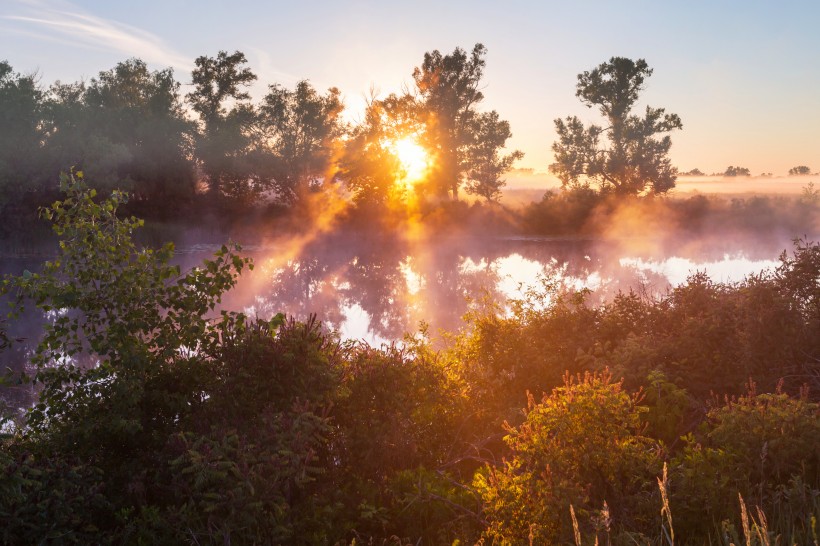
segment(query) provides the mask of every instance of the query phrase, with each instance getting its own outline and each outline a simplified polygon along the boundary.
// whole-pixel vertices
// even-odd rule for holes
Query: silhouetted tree
[[[318,94],[308,81],[300,81],[293,92],[277,84],[271,85],[259,110],[259,121],[264,148],[272,153],[268,167],[273,187],[283,201],[294,202],[310,185],[333,177],[332,167],[334,148],[344,129],[340,116],[343,106],[338,88],[330,88],[325,96]]]
[[[499,150],[504,147],[506,140],[512,136],[508,122],[500,119],[496,111],[492,111],[477,116],[474,121],[472,135],[474,140],[468,151],[468,163],[466,192],[483,197],[488,201],[497,201],[500,197],[502,188],[506,182],[501,178],[511,167],[514,162],[523,158],[523,152],[517,150],[505,155],[500,155]]]
[[[238,51],[230,55],[221,50],[216,57],[199,56],[195,62],[197,68],[192,71],[192,82],[195,88],[186,98],[203,123],[203,131],[197,143],[197,153],[208,179],[210,193],[215,199],[225,195],[241,197],[260,189],[251,184],[251,170],[247,160],[248,147],[251,143],[250,132],[256,120],[256,115],[252,106],[247,102],[250,98],[247,92],[240,90],[258,78],[250,69],[242,66],[247,62],[245,55]]]
[[[802,165],[791,168],[788,172],[789,176],[798,175],[807,175],[811,174],[811,169],[807,166]]]
[[[701,169],[696,168],[684,173],[680,173],[681,175],[688,176],[705,176],[707,175],[700,170]]]
[[[172,69],[150,72],[143,60],[130,59],[92,79],[83,96],[93,125],[92,133],[94,137],[107,139],[111,146],[122,149],[124,157],[116,170],[117,180],[126,180],[136,201],[148,201],[152,207],[161,206],[167,208],[190,198],[196,188],[190,141],[195,132],[195,126],[185,117],[179,94],[180,84],[174,78]]]
[[[10,64],[5,61],[0,61],[0,209],[10,203],[20,199],[22,193],[34,189],[34,180],[39,170],[39,156],[41,152],[41,142],[45,135],[45,129],[42,123],[44,96],[33,75],[24,76],[14,72]]]
[[[559,139],[552,146],[556,159],[549,170],[560,178],[564,187],[597,185],[601,192],[632,195],[644,192],[663,193],[674,187],[677,171],[671,164],[668,155],[672,139],[667,135],[659,138],[660,134],[682,128],[681,119],[675,114],[666,114],[664,109],[647,107],[643,117],[631,114],[632,108],[638,99],[646,78],[653,72],[642,58],[636,61],[621,57],[614,57],[592,70],[578,75],[576,96],[589,108],[596,107],[607,122],[606,126],[591,124],[587,127],[575,116],[554,120]]]
[[[484,56],[487,50],[482,44],[476,44],[469,55],[459,47],[452,54],[443,55],[437,50],[425,53],[422,65],[414,70],[413,77],[419,93],[419,110],[421,118],[426,124],[426,145],[431,151],[435,158],[430,180],[434,192],[443,196],[449,195],[454,199],[458,199],[458,191],[471,169],[486,182],[475,181],[479,187],[494,177],[492,172],[505,168],[505,158],[498,158],[497,151],[510,135],[508,124],[499,120],[494,112],[483,114],[485,118],[475,110],[484,97],[479,87],[485,65]],[[479,143],[477,137],[481,130],[491,141]],[[519,156],[515,153],[510,163]]]
[[[742,176],[751,176],[751,171],[747,168],[741,167],[729,166],[723,174],[723,176],[731,177]]]

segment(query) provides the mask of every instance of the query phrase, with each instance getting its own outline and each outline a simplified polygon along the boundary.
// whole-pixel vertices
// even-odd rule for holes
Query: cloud
[[[0,15],[0,19],[6,20],[14,25],[10,30],[22,35],[36,35],[80,47],[87,47],[100,50],[117,50],[129,56],[138,57],[146,61],[187,71],[193,69],[193,62],[186,56],[174,50],[154,34],[126,24],[92,15],[78,8],[71,3],[58,0],[12,0],[12,3],[21,8],[15,13]]]

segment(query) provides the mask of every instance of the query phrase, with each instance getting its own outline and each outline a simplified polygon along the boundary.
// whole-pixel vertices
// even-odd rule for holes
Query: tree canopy
[[[551,146],[556,158],[549,170],[561,180],[563,187],[596,186],[600,192],[622,195],[634,195],[646,192],[657,194],[665,192],[674,187],[677,171],[672,165],[668,155],[672,142],[667,132],[682,128],[681,119],[675,114],[667,114],[664,109],[647,107],[642,117],[631,113],[644,88],[644,81],[653,74],[645,60],[615,57],[591,70],[579,74],[575,94],[587,108],[597,108],[606,121],[604,126],[593,124],[587,126],[576,116],[554,120],[559,139]]]
[[[215,200],[225,196],[244,199],[260,189],[252,184],[252,174],[248,159],[248,150],[251,140],[251,131],[255,118],[255,111],[249,102],[250,96],[244,89],[258,78],[250,68],[242,66],[247,62],[245,55],[239,51],[229,54],[221,50],[216,57],[200,56],[195,61],[196,67],[192,73],[193,90],[186,97],[193,110],[200,116],[203,128],[197,139],[197,151],[207,175],[209,192]]]
[[[808,166],[804,165],[799,165],[789,169],[788,173],[790,176],[799,175],[807,175],[811,174],[811,170]]]
[[[469,54],[459,47],[446,56],[437,50],[425,53],[422,65],[414,69],[413,76],[419,96],[419,115],[426,128],[424,144],[431,150],[435,159],[430,181],[434,194],[449,196],[457,200],[460,187],[466,182],[468,191],[489,199],[497,198],[498,191],[504,182],[499,177],[509,169],[514,161],[524,156],[518,150],[506,156],[499,155],[511,133],[508,122],[501,120],[495,111],[480,113],[476,108],[484,99],[480,86],[486,64],[486,47],[477,43]]]
[[[263,135],[260,140],[265,150],[269,152],[270,183],[281,199],[290,203],[297,201],[313,185],[332,180],[335,176],[334,158],[338,141],[345,131],[345,127],[340,118],[343,107],[339,89],[331,87],[323,97],[306,81],[299,81],[293,91],[276,84],[271,85],[259,108],[259,129]]]

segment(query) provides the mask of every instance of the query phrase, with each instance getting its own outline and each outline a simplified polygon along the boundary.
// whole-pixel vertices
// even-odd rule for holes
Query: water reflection
[[[693,246],[689,243],[661,248],[634,240],[441,237],[416,240],[394,235],[377,234],[355,235],[334,232],[314,239],[297,250],[290,240],[245,247],[245,252],[255,259],[256,269],[242,275],[238,286],[222,300],[223,307],[266,318],[281,312],[302,319],[314,313],[330,328],[339,330],[343,338],[362,339],[372,344],[401,339],[404,334],[416,332],[422,322],[430,325],[430,332],[458,330],[463,325],[462,316],[472,308],[491,305],[503,310],[510,300],[524,298],[529,291],[538,290],[546,283],[593,290],[591,304],[603,302],[620,290],[640,289],[643,293],[658,294],[685,281],[688,274],[703,270],[717,282],[740,281],[747,275],[776,266],[775,256],[790,246],[787,240],[765,246],[737,242],[729,254],[732,242],[723,237]],[[210,257],[220,245],[180,245],[175,260],[185,270]],[[42,260],[31,256],[7,257],[2,265],[6,272],[18,274],[27,268],[35,271]],[[15,326],[15,334],[34,340],[43,317],[27,316]],[[21,369],[26,359],[25,352],[8,352],[0,356],[0,366]]]
[[[522,299],[530,290],[538,290],[546,283],[578,289],[588,288],[594,291],[591,299],[594,304],[605,301],[617,292],[638,288],[650,294],[661,294],[696,271],[705,271],[719,282],[739,281],[748,275],[776,265],[772,253],[751,257],[741,254],[712,258],[713,253],[705,252],[704,257],[680,258],[672,248],[669,255],[629,255],[624,247],[594,240],[582,240],[441,238],[424,244],[399,238],[382,237],[360,240],[336,234],[314,241],[283,263],[277,244],[251,251],[257,267],[226,300],[225,305],[267,318],[279,312],[303,318],[314,312],[330,328],[338,330],[344,338],[363,339],[373,344],[399,339],[407,332],[415,332],[422,321],[430,325],[433,332],[441,329],[453,331],[461,327],[463,315],[473,307],[492,304],[503,310],[510,299]]]

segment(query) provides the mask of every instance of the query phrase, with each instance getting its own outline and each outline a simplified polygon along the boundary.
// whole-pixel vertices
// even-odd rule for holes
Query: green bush
[[[555,389],[538,403],[531,396],[525,422],[518,427],[510,427],[505,439],[512,452],[511,458],[498,467],[489,466],[476,475],[474,484],[484,499],[484,512],[488,522],[486,537],[500,544],[525,544],[533,536],[533,543],[553,543],[572,540],[573,530],[570,514],[571,504],[586,521],[607,503],[612,529],[646,532],[653,525],[660,502],[655,480],[662,467],[662,455],[659,444],[642,434],[642,415],[647,409],[639,404],[639,396],[628,394],[608,373],[566,377],[564,386]]]

